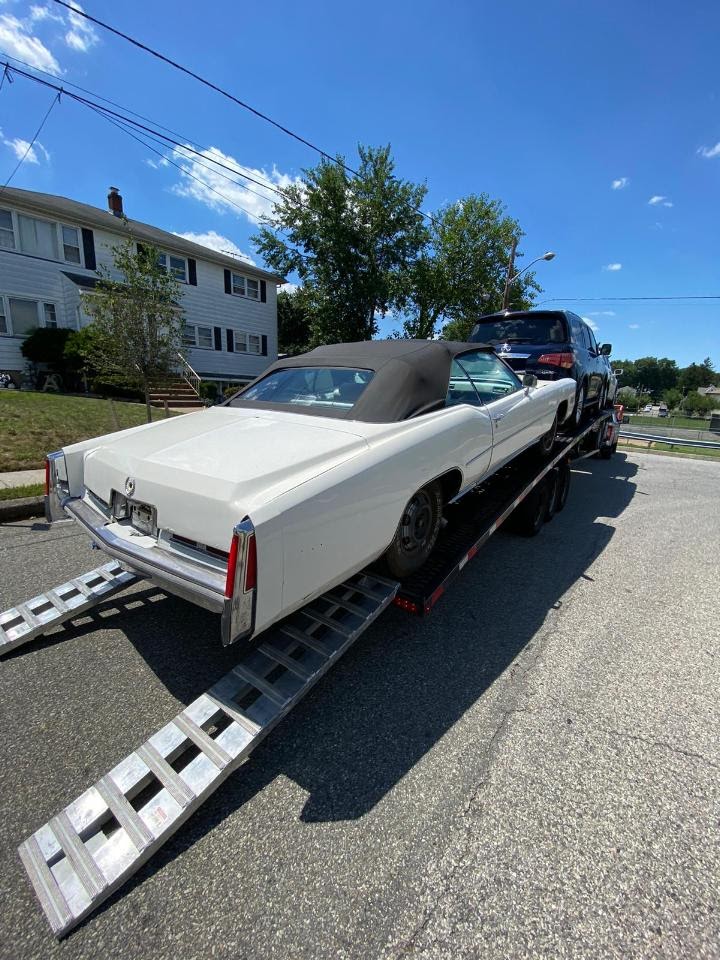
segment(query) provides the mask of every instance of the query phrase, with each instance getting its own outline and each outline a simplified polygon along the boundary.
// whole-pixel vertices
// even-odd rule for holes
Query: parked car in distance
[[[661,404],[658,409],[658,417],[665,418],[669,415],[667,406]]]
[[[511,365],[518,374],[530,373],[542,380],[554,380],[570,377],[576,381],[575,421],[579,424],[586,409],[593,407],[603,409],[607,404],[611,381],[609,358],[611,344],[598,345],[591,328],[584,320],[572,312],[563,310],[506,311],[481,317],[472,330],[470,342],[491,344],[499,356]]]
[[[68,446],[48,457],[48,520],[71,516],[102,551],[169,591],[221,614],[224,643],[251,637],[382,557],[393,577],[408,575],[423,565],[436,543],[444,505],[466,493],[535,443],[544,455],[552,451],[557,425],[572,415],[576,383],[567,378],[540,385],[531,375],[524,382],[488,347],[438,341],[388,340],[320,347],[302,356],[278,360],[259,379],[221,405]]]
[[[648,403],[650,404],[645,405],[643,409],[644,412],[651,412],[653,411],[653,407],[652,403]]]

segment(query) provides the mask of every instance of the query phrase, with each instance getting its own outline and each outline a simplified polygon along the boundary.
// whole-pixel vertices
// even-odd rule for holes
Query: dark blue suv
[[[534,374],[539,380],[554,380],[569,377],[577,381],[575,420],[579,424],[585,410],[591,407],[604,408],[607,402],[610,384],[608,357],[611,351],[610,343],[599,346],[589,325],[573,312],[561,310],[530,310],[526,311],[506,311],[481,317],[472,330],[470,341],[492,344],[497,354],[519,374]]]

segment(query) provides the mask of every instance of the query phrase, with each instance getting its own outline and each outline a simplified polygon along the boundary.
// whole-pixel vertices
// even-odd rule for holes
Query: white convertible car
[[[71,445],[48,457],[47,519],[74,518],[102,551],[165,589],[222,615],[222,640],[226,644],[254,635],[383,556],[391,575],[402,578],[422,565],[436,544],[444,504],[464,494],[534,443],[546,454],[552,449],[556,428],[572,413],[576,384],[569,379],[539,385],[533,376],[522,382],[490,347],[439,341],[389,340],[323,346],[299,357],[279,360],[263,375],[223,405]]]

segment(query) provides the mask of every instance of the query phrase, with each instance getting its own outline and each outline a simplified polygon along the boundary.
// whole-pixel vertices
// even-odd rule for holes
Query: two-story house
[[[108,211],[58,196],[7,187],[0,194],[0,371],[10,373],[18,383],[25,366],[20,344],[29,331],[39,326],[78,329],[90,320],[83,312],[81,294],[96,286],[98,265],[104,264],[115,277],[111,249],[129,236],[136,244],[151,244],[158,249],[160,263],[183,283],[181,303],[184,314],[183,356],[202,379],[214,381],[220,388],[251,381],[277,358],[277,287],[284,279],[243,261],[200,245],[150,225],[124,218],[122,198],[114,186],[108,196]]]

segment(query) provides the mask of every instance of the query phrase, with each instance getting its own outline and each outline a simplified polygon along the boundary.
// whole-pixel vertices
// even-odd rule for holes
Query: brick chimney
[[[108,199],[108,209],[115,217],[123,217],[123,199],[119,192],[117,187],[112,186],[109,188]]]

